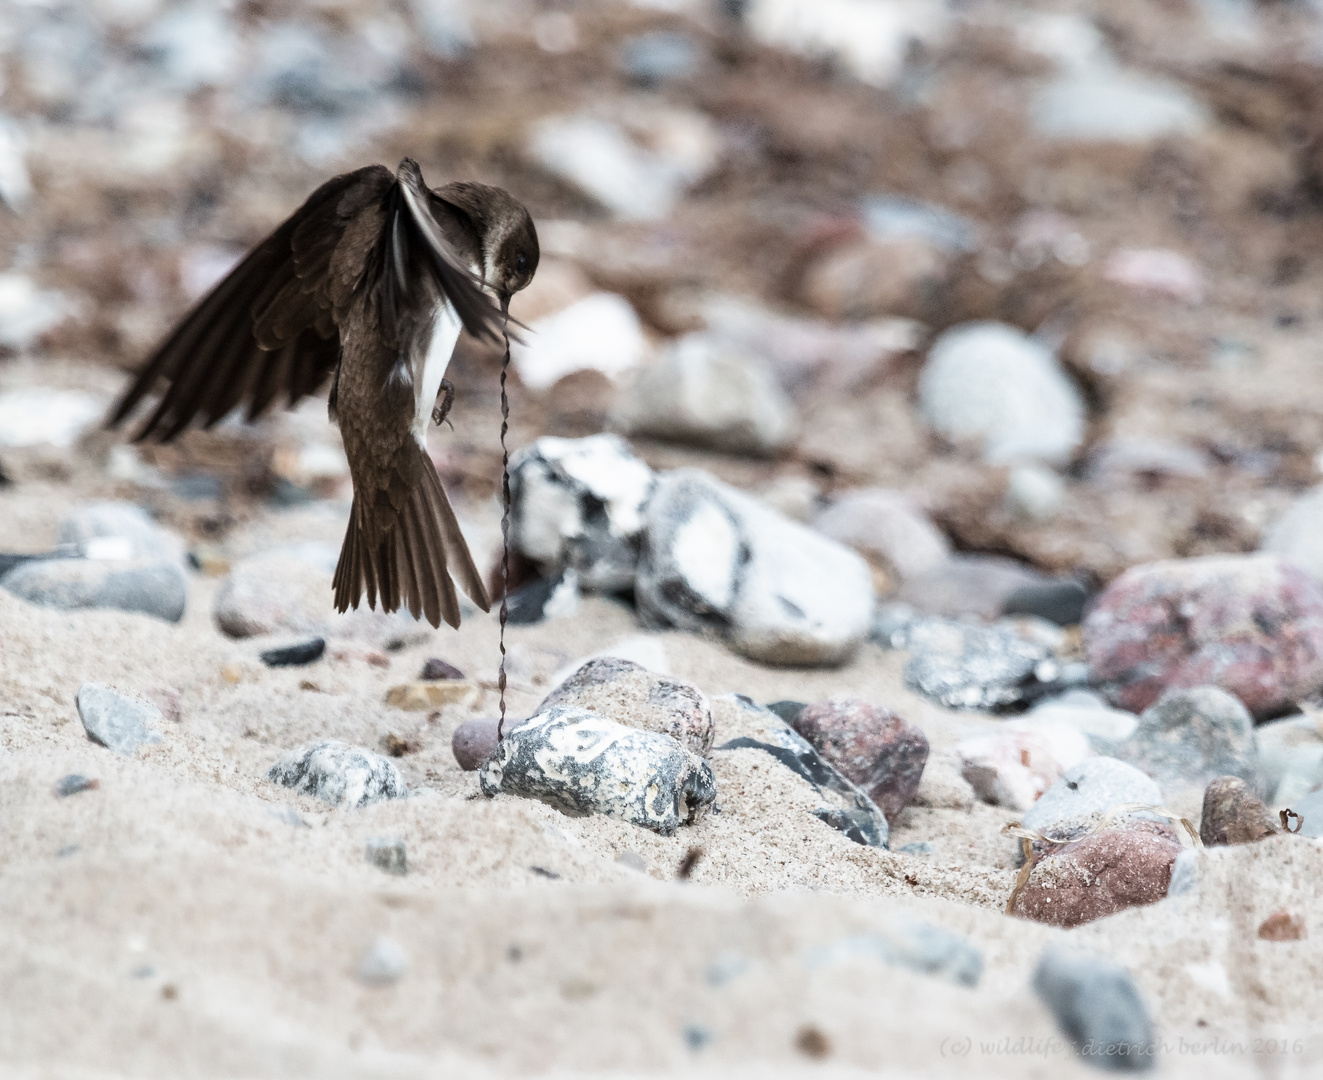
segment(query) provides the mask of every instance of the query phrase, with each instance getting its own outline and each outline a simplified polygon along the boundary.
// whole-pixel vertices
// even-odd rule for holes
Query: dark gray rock
[[[801,963],[811,971],[862,959],[868,959],[938,977],[963,986],[976,986],[981,978],[983,963],[980,951],[967,938],[937,926],[917,919],[897,918],[888,924],[884,930],[849,937],[802,954]]]
[[[264,650],[259,655],[263,663],[270,667],[300,666],[312,663],[321,658],[325,650],[325,638],[313,637],[308,639],[288,645]]]
[[[579,595],[579,580],[577,572],[572,568],[563,568],[554,577],[536,579],[509,594],[506,604],[508,622],[513,625],[533,625],[550,618],[573,614],[577,611]]]
[[[618,435],[602,434],[580,439],[545,437],[514,453],[510,462],[511,504],[511,546],[538,567],[544,579],[555,580],[566,568],[574,570],[586,591],[620,591],[632,588],[643,526],[643,507],[655,483],[652,471]]]
[[[1084,1060],[1100,1068],[1112,1071],[1146,1071],[1154,1067],[1156,1047],[1151,1023],[1146,1006],[1127,969],[1099,955],[1068,946],[1052,945],[1044,950],[1032,982],[1036,993],[1052,1012],[1060,1028]]]
[[[863,557],[697,469],[683,469],[663,475],[646,507],[646,527],[634,592],[644,624],[717,633],[741,654],[765,663],[791,665],[834,665],[846,661],[870,632],[873,603],[872,575]]]
[[[669,836],[682,824],[694,824],[716,799],[716,781],[710,766],[669,736],[626,726],[576,707],[553,705],[511,730],[479,770],[482,792],[490,797],[502,793],[538,799],[573,817],[604,813]]]
[[[1078,580],[1065,580],[1023,585],[1013,591],[1004,601],[1001,614],[1006,615],[1033,615],[1047,620],[1060,626],[1071,626],[1081,623],[1091,593],[1087,586]]]
[[[100,781],[80,774],[70,774],[60,778],[55,787],[55,793],[58,797],[63,798],[86,791],[97,789]]]
[[[430,658],[425,662],[419,677],[422,681],[434,681],[464,679],[464,675],[460,670],[447,662],[438,658]]]
[[[696,686],[670,676],[659,674],[629,660],[607,656],[590,660],[566,679],[545,698],[536,711],[541,714],[554,706],[573,706],[626,725],[671,736],[692,753],[701,757],[710,752],[715,737],[711,708],[706,696]]]
[[[814,811],[817,817],[855,842],[868,846],[886,848],[889,837],[889,825],[882,811],[867,794],[852,783],[834,766],[822,757],[807,740],[773,713],[760,707],[743,695],[727,695],[722,699],[740,711],[744,733],[715,748],[719,751],[752,748],[764,751],[810,784],[827,804]]]
[[[408,864],[406,846],[404,840],[397,838],[370,838],[366,844],[366,860],[383,871],[398,876],[405,876],[408,872]]]
[[[1151,778],[1133,766],[1110,757],[1092,757],[1067,768],[1060,779],[1039,798],[1021,819],[1024,828],[1042,833],[1055,839],[1074,839],[1092,829],[1113,809],[1124,804],[1162,805],[1162,791]],[[1154,815],[1136,814],[1142,818]]]
[[[268,778],[279,784],[320,798],[334,805],[350,808],[361,807],[380,800],[403,797],[408,793],[402,778],[390,758],[334,740],[325,740],[318,743],[289,751],[268,771]]]
[[[766,704],[764,708],[773,713],[785,722],[793,726],[794,719],[809,703],[792,700],[783,700]]]
[[[1114,756],[1137,766],[1166,786],[1177,784],[1205,786],[1214,778],[1231,775],[1255,783],[1257,759],[1253,720],[1242,703],[1224,690],[1209,685],[1186,690],[1171,690],[1142,713],[1133,736],[1118,745]]]
[[[90,740],[126,756],[132,755],[140,746],[162,742],[162,736],[148,725],[162,723],[163,715],[154,704],[124,694],[100,684],[88,682],[82,684],[77,695],[77,705],[81,721]]]

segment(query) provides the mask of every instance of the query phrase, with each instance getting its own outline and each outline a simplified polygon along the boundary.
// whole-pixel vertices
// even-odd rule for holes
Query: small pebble
[[[936,853],[936,848],[932,841],[917,841],[903,845],[897,849],[897,853],[918,856],[929,856]]]
[[[458,680],[418,681],[394,686],[386,693],[385,704],[406,711],[427,711],[452,704],[467,706],[475,705],[480,698],[481,690],[475,683]]]
[[[404,840],[397,838],[370,838],[366,845],[366,861],[387,873],[404,877],[408,872],[407,852]]]
[[[452,736],[452,753],[463,771],[476,771],[497,747],[497,718],[480,718],[463,722],[455,730]],[[507,718],[505,729],[507,733],[518,722]]]
[[[402,737],[388,732],[380,741],[381,748],[391,757],[401,757],[418,752],[423,747],[419,739]]]
[[[335,740],[324,740],[318,743],[296,749],[285,754],[268,772],[268,779],[287,787],[316,796],[332,804],[355,808],[383,799],[403,798],[407,793],[403,779],[390,759],[362,748],[350,746]]]
[[[80,774],[70,774],[60,778],[55,787],[55,794],[59,797],[63,798],[86,791],[99,788],[99,780],[87,777]]]
[[[1052,945],[1045,949],[1033,977],[1034,990],[1056,1017],[1057,1023],[1081,1056],[1095,1066],[1112,1071],[1147,1071],[1155,1066],[1153,1030],[1148,1011],[1128,970],[1101,956],[1069,946]]]
[[[407,959],[401,946],[389,938],[379,937],[362,958],[356,970],[356,977],[363,984],[375,987],[385,987],[396,983],[407,971]]]
[[[460,680],[465,677],[459,669],[439,658],[430,658],[425,663],[420,674],[419,679],[423,681]]]
[[[160,743],[163,736],[147,725],[159,723],[163,720],[162,712],[153,704],[121,693],[99,684],[87,682],[80,687],[77,697],[79,715],[89,739],[122,755],[131,756],[140,746]]]
[[[642,856],[636,852],[632,851],[624,851],[617,855],[614,861],[619,864],[640,873],[647,874],[647,866],[646,862]]]
[[[1275,912],[1262,922],[1258,929],[1258,937],[1263,940],[1276,942],[1306,940],[1308,935],[1304,920],[1295,913],[1283,909]]]
[[[313,637],[306,640],[285,646],[264,650],[259,655],[263,663],[270,667],[299,666],[309,664],[321,658],[327,645],[323,637]]]
[[[1263,803],[1239,776],[1223,776],[1210,782],[1204,794],[1200,827],[1200,838],[1206,847],[1257,842],[1280,831],[1278,826]]]

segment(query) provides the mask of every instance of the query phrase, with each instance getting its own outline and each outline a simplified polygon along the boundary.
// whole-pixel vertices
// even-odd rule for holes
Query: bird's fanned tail
[[[418,481],[410,485],[408,497],[393,523],[384,526],[372,510],[365,511],[356,492],[333,583],[337,610],[342,612],[358,606],[365,592],[370,608],[379,604],[385,612],[405,607],[417,618],[424,617],[436,628],[443,620],[458,629],[460,613],[452,572],[467,595],[484,611],[491,610],[487,593],[433,464],[416,446],[407,452],[418,455]]]

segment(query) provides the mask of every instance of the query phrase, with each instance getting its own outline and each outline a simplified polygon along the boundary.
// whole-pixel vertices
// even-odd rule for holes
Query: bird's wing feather
[[[134,438],[166,441],[197,420],[210,427],[246,400],[249,420],[261,415],[283,390],[290,405],[318,388],[338,362],[339,339],[334,318],[337,294],[345,291],[329,272],[331,258],[347,225],[366,207],[380,202],[395,182],[390,171],[379,164],[335,177],[314,191],[301,208],[252,251],[193,310],[159,348],[111,413],[109,426],[121,424],[164,378],[169,383],[158,405]]]

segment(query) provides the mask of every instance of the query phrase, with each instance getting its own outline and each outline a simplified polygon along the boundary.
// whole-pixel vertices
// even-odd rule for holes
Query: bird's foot
[[[438,426],[445,422],[454,430],[453,425],[448,419],[448,415],[452,407],[455,395],[455,388],[452,382],[443,378],[440,383],[440,390],[442,395],[441,403],[432,409],[432,421]]]

